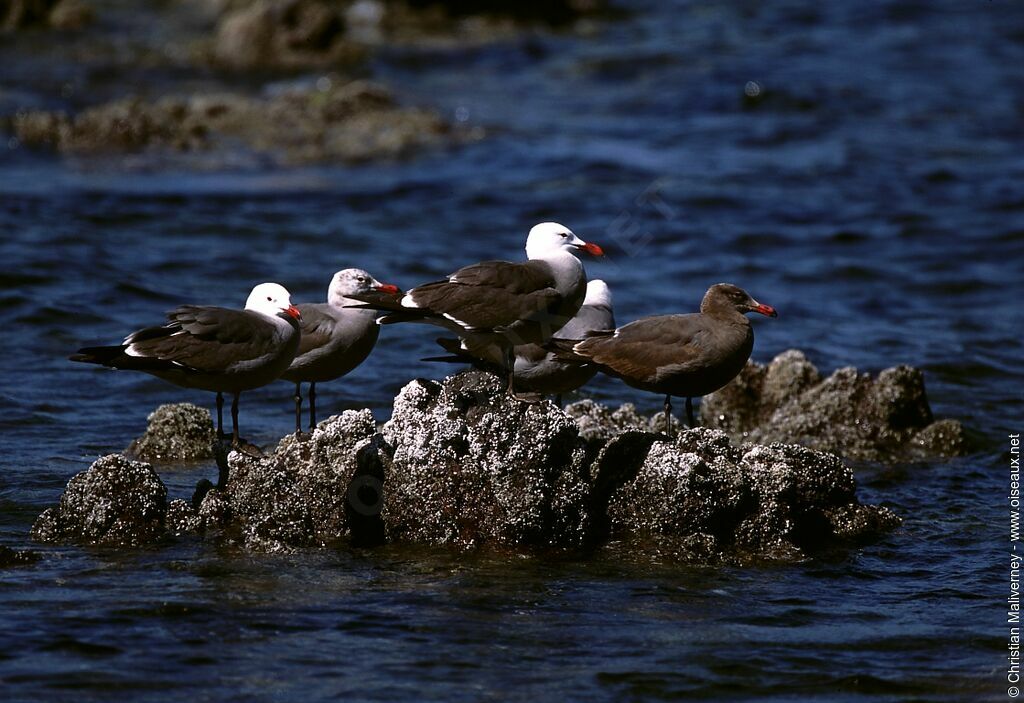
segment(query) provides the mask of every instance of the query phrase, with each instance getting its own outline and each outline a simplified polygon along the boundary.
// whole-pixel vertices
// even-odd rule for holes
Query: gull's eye
[[[268,302],[272,302],[273,300],[272,296],[267,296],[267,300]]]
[[[367,280],[366,278],[362,276],[358,276],[356,280],[361,283],[365,283]]]
[[[562,232],[558,234],[563,238],[567,238],[570,236],[568,232]]]

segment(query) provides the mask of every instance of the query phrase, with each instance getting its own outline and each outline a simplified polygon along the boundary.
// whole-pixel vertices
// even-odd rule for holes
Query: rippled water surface
[[[385,50],[371,70],[406,100],[487,130],[487,138],[395,163],[291,171],[189,174],[67,162],[17,149],[0,155],[0,309],[5,351],[0,357],[0,544],[24,548],[34,516],[56,501],[66,481],[99,455],[125,448],[157,403],[212,400],[143,376],[81,367],[64,358],[82,343],[110,343],[181,301],[241,306],[253,283],[278,279],[300,300],[320,300],[333,270],[356,265],[405,288],[483,258],[518,258],[529,225],[552,218],[610,249],[609,261],[588,263],[590,275],[610,282],[620,322],[658,312],[694,310],[708,284],[731,280],[781,311],[778,320],[755,320],[757,360],[797,346],[825,371],[849,364],[870,372],[902,362],[923,367],[935,415],[962,419],[977,440],[977,452],[957,461],[856,469],[861,500],[888,505],[906,519],[902,529],[876,545],[801,565],[742,569],[628,563],[613,556],[480,556],[408,546],[271,556],[245,554],[191,541],[139,552],[43,547],[41,564],[0,572],[0,674],[4,700],[584,700],[973,701],[1005,698],[1007,559],[1005,434],[1022,429],[1021,268],[1024,256],[1024,6],[1011,2],[761,3],[634,3],[634,13],[589,35],[537,33],[472,49]],[[414,375],[440,377],[449,370],[417,361],[435,352],[430,329],[386,328],[374,356],[351,376],[320,389],[324,412],[368,406],[384,421],[394,393]],[[290,389],[281,383],[243,397],[243,430],[256,443],[271,443],[291,427]],[[606,402],[632,401],[653,412],[659,400],[600,379],[583,392]],[[215,468],[202,466],[161,469],[173,497],[183,497]],[[12,92],[31,89],[18,73]]]

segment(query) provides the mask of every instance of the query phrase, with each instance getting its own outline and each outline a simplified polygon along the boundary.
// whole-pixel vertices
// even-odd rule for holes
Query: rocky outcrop
[[[507,397],[497,376],[472,370],[449,378],[443,383],[419,380],[409,383],[396,397],[391,420],[383,427],[383,435],[394,451],[387,477],[382,515],[388,539],[475,546],[483,544],[510,546],[582,545],[589,521],[589,487],[583,444],[573,421],[548,402],[529,405]]]
[[[209,411],[190,403],[160,405],[147,419],[148,423],[144,434],[132,442],[124,454],[138,460],[149,462],[191,462],[211,459],[214,455],[213,445],[217,441],[216,432]]]
[[[963,427],[955,420],[934,420],[926,395],[922,371],[906,366],[885,369],[874,378],[851,367],[841,368],[825,379],[799,350],[790,350],[777,356],[766,366],[751,361],[737,378],[726,387],[704,399],[700,408],[701,421],[704,426],[723,430],[734,439],[762,443],[778,442],[799,444],[814,449],[833,452],[849,459],[871,461],[894,461],[962,455],[967,451],[967,441]]]
[[[497,378],[481,372],[466,372],[440,382],[412,381],[397,396],[392,419],[381,432],[395,451],[386,479],[383,517],[389,539],[476,546],[481,544],[573,547],[613,540],[652,538],[672,547],[675,558],[700,562],[753,559],[801,559],[813,551],[847,542],[876,537],[900,524],[889,510],[858,504],[852,471],[834,456],[791,445],[733,445],[723,432],[703,428],[681,432],[673,442],[649,430],[652,422],[660,428],[661,416],[648,421],[629,409],[607,414],[618,425],[607,441],[597,434],[585,439],[586,430],[605,426],[593,421],[599,407],[583,402],[572,411],[582,428],[551,403],[525,404],[506,397]],[[595,458],[586,449],[595,441],[603,444]]]
[[[253,551],[275,552],[329,546],[343,541],[367,545],[388,541],[505,549],[544,548],[591,549],[605,544],[628,545],[633,556],[708,563],[803,559],[817,551],[875,538],[900,524],[889,510],[859,504],[852,471],[835,456],[794,445],[734,444],[723,431],[704,428],[679,431],[674,440],[650,430],[651,422],[627,408],[612,414],[594,404],[580,403],[568,415],[550,402],[527,404],[506,395],[499,377],[472,370],[438,381],[412,380],[396,397],[391,419],[378,430],[370,411],[348,411],[323,421],[311,435],[287,435],[269,455],[255,456],[235,450],[217,459],[223,467],[218,485],[202,480],[191,502],[171,500],[150,467],[116,455],[103,458],[70,482],[59,506],[41,515],[32,533],[41,540],[139,545],[166,536],[196,535],[237,543]]]
[[[750,361],[738,377],[726,387],[700,401],[700,423],[705,427],[723,430],[734,442],[779,443],[796,444],[859,461],[893,462],[963,455],[969,447],[965,430],[958,421],[950,419],[934,420],[925,391],[923,373],[905,365],[884,370],[875,379],[852,368],[839,369],[826,379],[797,349],[782,353],[766,366]],[[649,417],[640,414],[630,402],[613,409],[588,399],[568,405],[564,411],[576,420],[582,436],[589,441],[604,442],[627,430],[664,432],[663,412]],[[670,420],[674,431],[683,426],[675,416]]]
[[[167,507],[165,521],[165,526],[167,533],[177,536],[201,533],[202,521],[192,505],[181,499],[171,500]]]
[[[225,485],[208,491],[202,499],[198,512],[203,527],[225,529],[229,535],[235,535],[248,548],[259,551],[285,551],[299,547],[321,547],[351,536],[358,541],[373,541],[373,532],[380,533],[373,520],[379,515],[383,474],[380,457],[382,445],[371,412],[365,410],[345,412],[322,422],[310,435],[285,437],[270,457],[255,457],[239,452],[231,452],[228,457],[228,478]]]
[[[605,0],[567,0],[545,3],[488,2],[476,3],[375,0],[215,0],[211,2],[165,3],[135,7],[129,3],[103,3],[101,9],[104,21],[91,30],[60,37],[56,54],[25,50],[14,72],[32,76],[32,61],[73,62],[85,78],[65,83],[60,96],[13,92],[0,107],[0,132],[8,148],[50,149],[82,161],[99,160],[131,170],[235,170],[401,158],[421,149],[479,139],[486,132],[475,122],[442,120],[434,110],[399,105],[387,90],[354,78],[371,75],[370,56],[381,46],[469,46],[520,35],[538,25],[561,26],[605,12]],[[44,28],[77,29],[89,24],[94,14],[88,0],[0,0],[0,32]],[[119,75],[127,84],[144,86],[143,94],[133,95],[117,89]],[[275,81],[289,73],[300,76],[288,91]],[[160,26],[160,32],[131,32],[133,26]],[[242,93],[261,84],[267,88],[267,94]]]
[[[8,130],[27,147],[50,148],[69,154],[149,153],[154,156],[187,153],[204,154],[194,161],[208,168],[243,161],[246,154],[290,165],[324,162],[353,162],[402,156],[415,149],[442,143],[450,131],[434,112],[397,106],[389,92],[379,85],[361,81],[335,83],[328,79],[317,87],[285,92],[262,99],[235,94],[204,94],[187,97],[164,97],[153,101],[132,97],[93,107],[73,116],[54,112],[22,111],[9,118]]]
[[[5,546],[0,546],[0,569],[27,566],[37,563],[41,559],[41,555],[37,552],[31,550],[19,549],[15,549]]]
[[[581,436],[587,441],[603,443],[623,432],[629,431],[664,432],[664,415],[661,411],[650,417],[640,414],[632,403],[626,403],[614,409],[602,405],[589,398],[567,405],[563,411],[576,422]],[[678,431],[682,426],[678,419],[671,417],[670,424],[673,432]]]
[[[346,35],[346,22],[343,4],[324,0],[258,0],[248,5],[230,10],[219,20],[212,48],[212,58],[217,63],[234,68],[312,68],[353,64],[365,58],[365,50],[360,45],[349,40]]]
[[[848,542],[874,538],[899,526],[900,518],[885,508],[861,505],[856,498],[853,472],[835,456],[792,445],[732,445],[724,432],[700,428],[683,431],[671,442],[662,435],[628,431],[607,442],[594,464],[595,496],[605,535],[630,545],[635,552],[671,555],[675,560],[705,562],[759,560],[799,560],[814,552]]]
[[[58,505],[43,512],[35,522],[31,534],[35,539],[46,542],[69,542],[99,545],[138,546],[156,541],[165,534],[164,524],[167,507],[167,492],[165,486],[149,464],[129,460],[117,453],[99,458],[86,470],[73,477],[67,485]]]

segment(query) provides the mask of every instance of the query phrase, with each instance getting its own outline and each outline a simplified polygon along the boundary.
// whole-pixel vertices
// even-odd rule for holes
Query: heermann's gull
[[[561,394],[576,390],[588,382],[598,372],[594,365],[567,362],[559,358],[557,354],[538,344],[517,345],[514,349],[514,381],[517,391],[528,391],[544,395],[557,394],[556,404],[561,404]],[[612,330],[615,326],[610,289],[604,281],[599,279],[588,282],[584,301],[577,314],[556,333],[557,338],[579,340],[592,331]],[[502,350],[494,346],[471,353],[463,347],[458,340],[438,339],[438,343],[453,355],[449,357],[437,357],[430,360],[464,362],[488,370],[500,369],[502,364]]]
[[[371,352],[377,340],[379,332],[375,310],[346,307],[360,302],[347,296],[354,294],[370,296],[375,293],[395,296],[401,292],[397,286],[381,283],[363,269],[350,268],[335,272],[328,289],[327,303],[301,304],[297,306],[301,314],[301,337],[297,355],[280,378],[295,383],[296,434],[301,433],[301,382],[309,382],[309,402],[310,432],[316,427],[315,397],[316,383],[329,381],[345,375],[361,364]]]
[[[593,363],[604,373],[619,378],[633,387],[665,395],[665,420],[668,433],[672,396],[685,397],[689,425],[694,426],[692,398],[708,394],[724,386],[740,372],[751,354],[753,343],[753,331],[745,312],[756,312],[772,317],[778,316],[774,308],[757,302],[745,291],[731,284],[720,283],[709,288],[702,301],[699,313],[652,316],[640,319],[609,332],[593,332],[571,346],[571,352],[578,359]],[[555,346],[564,350],[568,345],[559,341]]]
[[[217,392],[218,433],[223,437],[222,422],[223,393],[232,393],[232,446],[240,446],[238,423],[238,401],[241,392],[263,386],[278,378],[295,356],[299,343],[299,310],[291,304],[288,291],[277,283],[263,283],[253,288],[243,310],[206,306],[184,305],[168,312],[166,325],[141,329],[127,336],[121,345],[83,348],[69,358],[74,361],[98,364],[114,368],[143,371],[180,386]]]
[[[576,256],[581,250],[596,256],[604,255],[599,246],[585,242],[560,223],[546,222],[532,227],[526,243],[527,262],[487,261],[462,268],[442,280],[412,288],[395,306],[379,306],[375,308],[391,311],[380,319],[381,324],[408,321],[425,322],[442,326],[458,334],[469,351],[497,344],[504,354],[503,366],[508,376],[508,391],[513,393],[512,350],[516,345],[545,342],[577,313],[585,298],[586,276],[582,263]]]

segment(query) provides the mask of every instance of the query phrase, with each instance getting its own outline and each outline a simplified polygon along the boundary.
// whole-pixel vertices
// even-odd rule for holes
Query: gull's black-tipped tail
[[[75,353],[68,357],[69,360],[77,362],[97,364],[107,366],[115,366],[116,360],[124,356],[124,345],[118,346],[108,346],[86,347],[80,349]]]
[[[443,356],[425,357],[421,358],[421,361],[430,362],[453,363],[460,363],[464,364],[473,362],[471,360],[460,356],[450,355],[452,356]]]
[[[429,310],[402,306],[400,296],[384,295],[377,293],[370,294],[352,294],[347,297],[363,302],[357,305],[345,305],[346,308],[377,310],[383,314],[377,318],[378,324],[392,324],[402,322],[420,322],[434,318],[443,317]]]
[[[378,324],[391,324],[403,322],[421,322],[433,319],[441,319],[441,316],[431,312],[414,309],[405,309],[400,311],[390,312],[378,318]]]
[[[574,347],[582,340],[576,339],[565,339],[556,337],[550,339],[541,345],[543,349],[553,354],[558,361],[573,364],[584,365],[591,361],[574,353]]]
[[[448,352],[447,356],[424,357],[423,361],[468,364],[479,370],[500,374],[503,372],[500,366],[477,357],[470,352],[463,348],[462,344],[459,340],[446,338],[436,338],[436,343]]]
[[[94,364],[116,369],[141,371],[152,373],[176,369],[183,369],[182,365],[177,367],[173,362],[161,359],[127,354],[125,345],[114,346],[84,347],[68,357],[71,361]]]
[[[403,297],[394,295],[387,295],[377,292],[370,293],[354,293],[347,296],[349,298],[360,301],[360,304],[346,305],[347,308],[364,309],[371,309],[386,312],[393,312],[405,310],[400,302]]]

